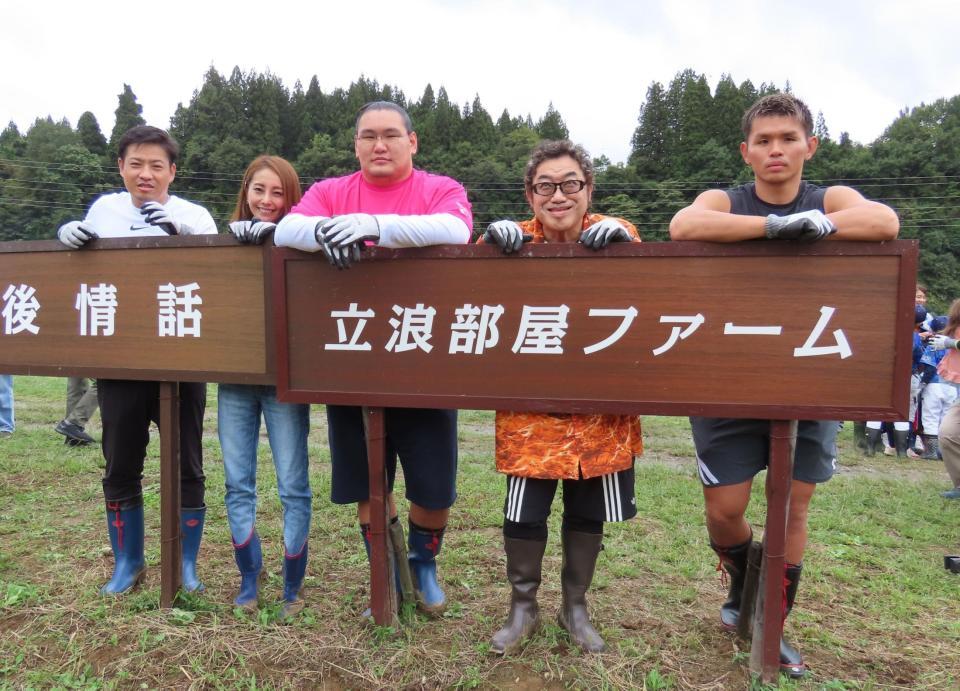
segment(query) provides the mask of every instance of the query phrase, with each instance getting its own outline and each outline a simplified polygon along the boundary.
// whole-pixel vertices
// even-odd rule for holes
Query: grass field
[[[451,606],[437,623],[412,614],[398,631],[365,626],[358,616],[368,600],[368,568],[352,510],[329,503],[329,458],[322,407],[313,407],[310,453],[314,499],[305,612],[291,624],[279,623],[275,603],[249,617],[230,605],[238,581],[223,504],[223,472],[215,428],[217,391],[210,385],[205,441],[208,516],[199,569],[207,592],[181,600],[173,610],[159,610],[159,535],[158,444],[152,444],[145,475],[148,577],[146,587],[121,599],[101,598],[96,591],[112,570],[100,483],[100,447],[67,449],[52,428],[61,416],[65,385],[61,379],[16,377],[17,432],[0,443],[0,688],[545,688],[748,689],[747,647],[718,628],[718,608],[725,594],[703,526],[702,501],[687,421],[679,418],[645,418],[645,455],[637,465],[637,519],[609,527],[590,598],[593,617],[611,652],[588,657],[571,648],[554,618],[559,601],[559,505],[552,519],[540,600],[548,624],[518,655],[504,659],[489,655],[486,642],[506,615],[508,598],[500,536],[504,482],[492,469],[492,412],[461,412],[459,493],[441,559],[441,574]],[[840,473],[813,497],[810,540],[797,606],[787,625],[788,635],[803,652],[814,674],[803,682],[780,681],[781,688],[872,689],[960,689],[960,577],[943,571],[943,554],[960,552],[960,503],[938,497],[948,484],[941,463],[862,457],[853,451],[849,423],[841,434]],[[264,540],[266,602],[275,602],[281,590],[280,508],[265,436],[261,448],[261,501],[258,527]],[[757,482],[749,517],[759,534],[763,519],[762,482]],[[87,430],[99,437],[99,419]]]

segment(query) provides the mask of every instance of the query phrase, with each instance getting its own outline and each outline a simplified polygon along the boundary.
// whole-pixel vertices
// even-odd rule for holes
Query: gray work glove
[[[186,225],[175,220],[163,206],[157,202],[153,201],[149,201],[142,204],[140,211],[146,222],[150,225],[157,226],[169,235],[189,235],[194,233],[193,229]]]
[[[319,227],[317,235],[322,236],[322,243],[335,248],[346,248],[352,245],[370,240],[377,244],[380,238],[380,231],[379,224],[376,218],[370,214],[354,213],[332,217]]]
[[[529,242],[533,239],[532,235],[523,233],[521,227],[515,222],[508,220],[502,220],[493,222],[489,225],[483,236],[484,242],[490,244],[494,243],[500,247],[505,255],[518,251],[524,243]]]
[[[599,221],[595,223],[582,232],[579,241],[582,244],[594,250],[598,250],[603,248],[613,242],[631,242],[633,239],[625,227],[615,219],[608,218]]]
[[[230,232],[235,236],[238,241],[245,244],[263,244],[266,239],[273,233],[276,228],[276,224],[262,221],[256,219],[231,222],[229,225]]]
[[[818,210],[810,210],[784,216],[768,215],[765,222],[765,235],[767,239],[796,240],[803,242],[813,242],[824,238],[836,232],[837,228],[829,218],[822,212]]]
[[[91,240],[99,237],[97,233],[91,228],[80,221],[71,221],[63,225],[58,229],[57,236],[61,243],[73,249],[80,249]]]
[[[933,336],[930,340],[930,345],[933,350],[957,349],[958,341],[956,339],[940,334]]]

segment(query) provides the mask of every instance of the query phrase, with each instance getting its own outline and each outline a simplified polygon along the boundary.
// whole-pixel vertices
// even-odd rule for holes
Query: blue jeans
[[[15,427],[14,410],[13,385],[13,379],[12,375],[0,375],[0,432],[13,432]]]
[[[256,485],[257,455],[261,414],[265,420],[276,473],[278,490],[283,512],[285,551],[290,555],[299,553],[309,534],[312,498],[308,473],[307,439],[309,430],[309,405],[277,402],[275,386],[221,384],[218,388],[218,431],[223,454],[226,492],[225,499],[228,519],[234,543],[240,545],[248,541],[255,525],[257,496]]]

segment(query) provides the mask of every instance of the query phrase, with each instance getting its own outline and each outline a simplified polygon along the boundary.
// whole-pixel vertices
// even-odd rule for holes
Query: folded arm
[[[885,204],[865,199],[859,192],[847,186],[833,186],[828,189],[824,198],[824,207],[827,217],[837,226],[837,232],[833,235],[833,239],[863,241],[880,241],[896,239],[899,229],[899,220],[895,212]]]
[[[671,221],[669,229],[671,240],[685,240],[723,242],[735,242],[745,240],[765,238],[765,217],[730,214],[731,207],[729,197],[722,190],[709,190],[700,194],[693,203],[677,212]]]

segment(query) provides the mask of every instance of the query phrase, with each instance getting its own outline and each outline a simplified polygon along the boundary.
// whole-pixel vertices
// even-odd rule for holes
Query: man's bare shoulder
[[[851,187],[843,185],[835,185],[826,188],[824,195],[824,209],[827,214],[861,205],[871,203],[861,193]]]
[[[690,208],[702,209],[721,212],[729,213],[731,209],[730,197],[722,190],[716,189],[712,189],[701,192],[690,205]]]

